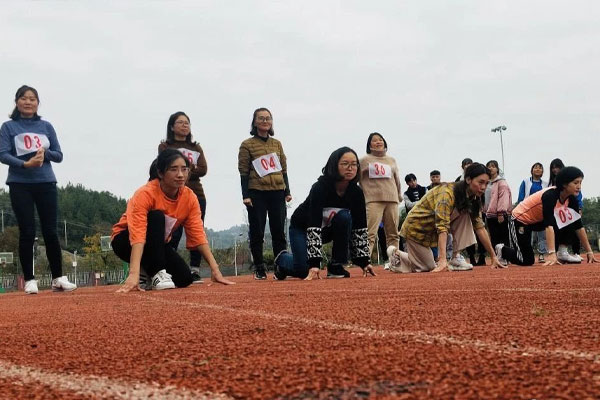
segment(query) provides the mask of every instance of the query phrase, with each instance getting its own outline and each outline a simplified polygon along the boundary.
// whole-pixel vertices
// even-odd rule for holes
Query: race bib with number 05
[[[387,179],[391,178],[392,174],[391,168],[389,165],[380,163],[369,163],[369,178],[380,179]]]
[[[48,149],[50,145],[48,138],[45,134],[29,133],[21,133],[14,137],[16,153],[17,156],[21,156],[27,154],[35,152],[42,147]]]
[[[280,161],[276,153],[269,153],[271,154],[264,155],[252,161],[253,166],[257,173],[261,178],[269,174],[282,171]]]

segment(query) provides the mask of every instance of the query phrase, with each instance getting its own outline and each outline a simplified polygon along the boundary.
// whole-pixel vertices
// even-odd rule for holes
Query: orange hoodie
[[[181,188],[176,199],[169,199],[160,188],[159,179],[154,179],[138,189],[128,203],[126,211],[122,216],[117,224],[113,225],[111,240],[118,234],[128,228],[129,232],[130,244],[145,243],[147,227],[147,213],[153,210],[161,210],[167,216],[176,220],[170,231],[165,233],[165,242],[170,241],[171,233],[181,225],[185,227],[187,241],[185,246],[189,249],[195,248],[200,245],[208,243],[201,218],[201,212],[197,198],[193,191],[187,187]]]

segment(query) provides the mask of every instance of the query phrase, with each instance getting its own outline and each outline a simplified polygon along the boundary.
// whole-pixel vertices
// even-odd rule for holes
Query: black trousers
[[[505,245],[502,251],[502,257],[512,263],[523,266],[532,266],[535,262],[535,257],[531,239],[532,231],[542,231],[545,229],[542,223],[531,225],[526,225],[517,220],[511,219],[508,224],[510,244],[509,246]],[[568,243],[573,232],[573,229],[566,227],[560,230],[554,227],[555,241],[555,247],[558,248],[559,244],[563,244]]]
[[[274,256],[276,256],[283,250],[287,249],[287,244],[285,234],[286,209],[285,194],[284,190],[276,191],[271,191],[249,190],[249,196],[252,202],[252,206],[246,206],[248,213],[249,226],[250,246],[254,264],[259,265],[264,264],[263,251],[264,234],[267,216],[268,216],[273,248]]]
[[[183,226],[181,226],[172,233],[172,237],[169,243],[173,249],[177,250],[183,233]],[[199,251],[194,249],[195,250],[190,250],[190,267],[199,267],[201,263],[202,257]],[[206,199],[198,197],[198,199],[201,211],[201,218],[204,224],[205,217],[206,207]]]
[[[148,212],[148,219],[146,237],[146,242],[144,246],[141,262],[141,266],[150,277],[154,276],[160,270],[165,269],[168,273],[172,275],[172,280],[177,287],[186,287],[192,283],[191,270],[184,260],[179,255],[169,244],[164,242],[165,218],[163,212],[156,210]],[[132,248],[129,239],[129,230],[121,231],[111,242],[114,253],[125,262],[130,262]]]
[[[377,234],[378,236],[378,243],[381,259],[385,262],[389,261],[388,260],[387,251],[386,237],[384,228],[381,226],[379,226]]]
[[[511,217],[505,217],[504,222],[500,223],[497,218],[491,218],[489,217],[486,219],[490,235],[490,239],[492,244],[493,249],[497,244],[502,243],[508,246],[509,242],[508,219]]]
[[[34,279],[33,268],[33,248],[36,229],[34,215],[34,206],[37,210],[41,225],[42,234],[46,248],[46,252],[53,279],[62,276],[62,254],[56,228],[57,222],[57,191],[55,183],[34,183],[30,184],[18,183],[9,183],[11,204],[19,226],[19,259],[22,266],[25,281]]]

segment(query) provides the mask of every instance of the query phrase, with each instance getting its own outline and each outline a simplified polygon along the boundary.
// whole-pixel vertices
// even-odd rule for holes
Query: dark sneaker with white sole
[[[199,269],[196,267],[192,267],[191,270],[192,283],[195,284],[199,284],[204,283],[200,275]]]
[[[259,264],[261,265],[255,265],[254,272],[254,279],[257,280],[266,280],[267,278],[267,273],[264,264]]]
[[[273,278],[276,280],[285,280],[287,276],[287,274],[281,270],[278,262],[281,256],[288,253],[287,250],[283,250],[275,257],[274,262],[274,273]]]
[[[344,268],[342,264],[334,263],[332,263],[327,265],[327,278],[329,279],[348,278],[350,277],[350,273]]]

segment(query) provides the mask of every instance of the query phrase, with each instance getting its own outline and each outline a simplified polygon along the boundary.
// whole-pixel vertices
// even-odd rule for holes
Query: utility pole
[[[507,128],[506,126],[502,125],[491,129],[491,132],[500,134],[501,147],[502,157],[502,170],[504,173],[505,169],[504,154],[503,141],[502,132],[506,130]]]
[[[65,243],[65,247],[69,246],[68,245],[67,240],[67,222],[68,221],[64,220],[64,229]]]

